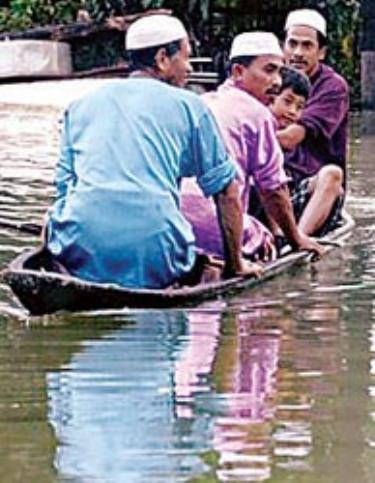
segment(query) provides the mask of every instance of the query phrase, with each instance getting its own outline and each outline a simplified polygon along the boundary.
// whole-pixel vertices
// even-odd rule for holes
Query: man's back
[[[57,200],[50,218],[50,236],[48,245],[53,254],[69,267],[72,273],[86,279],[120,283],[125,286],[156,287],[164,286],[190,269],[194,260],[194,238],[189,225],[179,210],[178,180],[182,175],[193,174],[205,176],[205,153],[210,163],[214,148],[203,149],[201,128],[208,114],[197,96],[153,79],[135,78],[113,82],[73,104],[65,116],[65,136],[63,154],[57,169]],[[224,159],[219,146],[217,154],[218,161]],[[69,190],[69,197],[64,197]]]
[[[203,114],[196,102],[196,111],[184,110],[184,100],[183,91],[153,79],[129,79],[111,83],[74,104],[70,108],[68,120],[70,136],[69,142],[74,152],[76,172],[79,180],[89,181],[92,186],[98,189],[104,189],[103,180],[108,188],[134,192],[143,191],[143,184],[147,183],[154,193],[168,190],[177,196],[178,187],[176,181],[180,173],[183,152],[189,150],[190,129],[194,122],[198,122],[199,116]],[[192,111],[198,119],[188,119]],[[74,122],[70,126],[70,116]]]

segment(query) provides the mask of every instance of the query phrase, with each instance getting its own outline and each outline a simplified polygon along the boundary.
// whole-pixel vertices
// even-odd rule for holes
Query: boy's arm
[[[305,139],[306,135],[306,128],[300,124],[295,123],[283,129],[277,131],[277,138],[283,148],[287,150],[291,150],[292,149],[299,144]]]
[[[349,96],[348,87],[345,81],[337,79],[326,84],[319,92],[309,98],[308,103],[304,110],[301,117],[297,122],[286,128],[278,132],[278,139],[283,148],[288,150],[292,149],[303,141],[307,135],[313,139],[317,139],[322,136],[326,139],[330,139],[333,136],[343,119],[347,114],[349,106]]]

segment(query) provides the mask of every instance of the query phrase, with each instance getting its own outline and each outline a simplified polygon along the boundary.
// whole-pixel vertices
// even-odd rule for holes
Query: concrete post
[[[361,51],[361,80],[362,114],[362,124],[363,132],[369,134],[375,134],[375,34],[375,0],[363,0],[361,6],[361,15],[363,20],[362,27],[360,47]]]

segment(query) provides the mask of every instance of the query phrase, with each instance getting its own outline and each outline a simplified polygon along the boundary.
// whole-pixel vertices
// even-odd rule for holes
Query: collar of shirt
[[[320,76],[323,69],[323,68],[321,63],[320,62],[317,69],[314,73],[310,78],[311,85],[312,83],[313,85]]]
[[[240,90],[254,99],[255,99],[255,97],[245,89],[241,86],[239,82],[238,82],[231,77],[224,81],[224,83],[218,88],[221,89],[225,90],[230,89],[238,89]]]

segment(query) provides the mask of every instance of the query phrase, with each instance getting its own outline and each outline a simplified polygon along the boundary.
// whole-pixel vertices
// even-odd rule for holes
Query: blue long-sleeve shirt
[[[235,169],[229,158],[213,119],[197,95],[182,89],[175,88],[155,79],[130,78],[111,82],[72,104],[65,114],[61,153],[56,172],[57,199],[49,214],[48,235],[48,247],[72,274],[91,281],[112,282],[125,286],[154,288],[167,286],[192,268],[195,260],[194,237],[190,226],[180,211],[179,200],[179,182],[182,177],[195,176],[205,195],[210,196],[221,191],[235,177]]]

